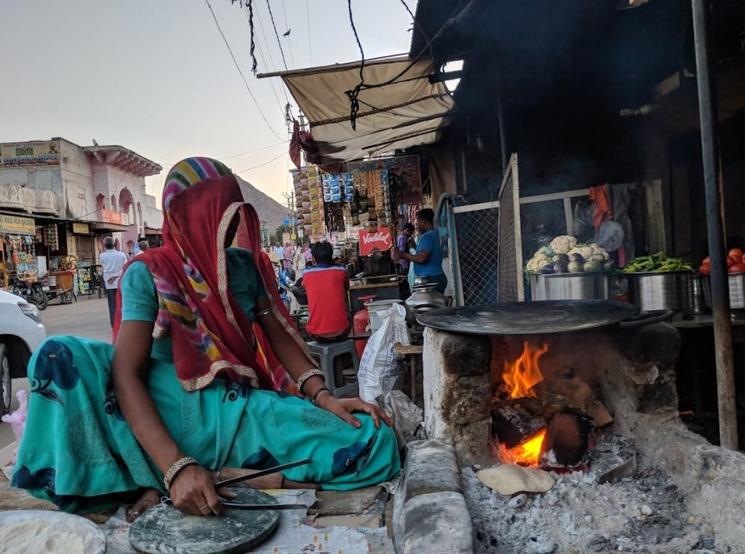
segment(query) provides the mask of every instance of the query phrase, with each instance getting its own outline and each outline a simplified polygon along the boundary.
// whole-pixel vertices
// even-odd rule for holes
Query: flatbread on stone
[[[505,464],[478,471],[476,475],[483,484],[503,495],[512,495],[519,492],[545,492],[552,488],[555,482],[553,477],[547,472],[539,469],[527,468],[513,464]]]

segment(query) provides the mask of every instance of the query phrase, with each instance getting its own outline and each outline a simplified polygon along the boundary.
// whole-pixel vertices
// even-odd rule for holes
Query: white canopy
[[[312,136],[323,158],[330,162],[344,162],[418,145],[437,142],[441,128],[448,123],[448,113],[453,109],[454,103],[444,83],[429,83],[429,77],[434,70],[431,60],[419,60],[407,69],[412,60],[405,56],[366,60],[363,71],[364,82],[370,85],[385,83],[396,77],[393,83],[369,89],[362,89],[358,97],[359,109],[356,118],[356,130],[352,130],[350,97],[345,92],[355,88],[360,80],[360,62],[297,70],[264,75],[281,77],[302,111],[309,120]]]

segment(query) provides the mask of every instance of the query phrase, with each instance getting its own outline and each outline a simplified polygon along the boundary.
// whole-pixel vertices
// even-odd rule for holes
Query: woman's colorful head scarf
[[[172,338],[174,362],[179,379],[186,390],[197,390],[208,386],[217,376],[262,388],[295,392],[291,380],[272,352],[269,342],[258,325],[250,321],[234,300],[228,289],[226,245],[234,239],[228,235],[234,228],[233,221],[240,218],[235,238],[237,246],[250,250],[275,315],[291,336],[301,347],[306,348],[279,298],[272,264],[261,248],[259,219],[253,207],[245,202],[240,182],[223,163],[209,158],[197,157],[182,160],[171,169],[165,181],[162,204],[164,213],[163,247],[146,251],[134,261],[146,263],[154,279],[159,307],[154,333],[155,339],[169,334]],[[115,335],[122,320],[118,310]]]

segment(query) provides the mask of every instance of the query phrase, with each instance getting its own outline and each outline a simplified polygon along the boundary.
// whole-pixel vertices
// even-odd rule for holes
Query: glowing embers
[[[509,463],[516,464],[528,467],[537,467],[541,461],[542,448],[547,432],[545,428],[539,431],[534,435],[523,442],[512,448],[507,447],[505,443],[497,442],[497,456],[502,463]]]
[[[542,358],[549,353],[549,345],[544,343],[535,344],[525,340],[522,344],[522,350],[518,355],[499,363],[496,367],[502,367],[501,374],[496,374],[498,381],[492,409],[491,451],[501,462],[561,471],[570,471],[584,467],[587,451],[592,445],[592,434],[596,426],[602,426],[611,422],[612,418],[597,400],[590,386],[572,369],[556,369],[556,361],[542,364]]]

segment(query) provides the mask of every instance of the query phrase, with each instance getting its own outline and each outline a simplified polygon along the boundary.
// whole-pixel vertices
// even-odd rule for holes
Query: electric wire
[[[233,62],[243,81],[246,89],[253,101],[257,109],[265,123],[278,140],[284,140],[274,129],[267,119],[250,87],[246,78],[238,62],[222,29],[209,0],[204,0],[211,13],[212,17],[219,32],[228,50]]]
[[[309,57],[310,61],[309,65],[312,65],[313,56],[312,49],[311,25],[310,8],[310,0],[306,0],[306,19],[307,27],[308,45]]]
[[[359,108],[359,102],[358,97],[361,91],[383,87],[394,83],[401,77],[407,73],[422,57],[428,51],[432,52],[432,46],[434,42],[451,23],[454,17],[463,9],[464,0],[460,0],[453,11],[438,30],[427,42],[421,50],[407,66],[399,73],[385,82],[370,84],[364,82],[364,76],[363,72],[365,64],[364,54],[359,37],[354,22],[351,0],[347,0],[348,6],[348,11],[351,27],[362,56],[360,67],[360,82],[354,88],[345,92],[350,100],[350,122],[353,130],[356,130],[356,118]],[[472,0],[466,0],[466,6],[470,4]]]
[[[224,155],[214,156],[214,159],[221,160],[219,161],[235,158],[252,154],[271,149],[281,145],[289,144],[289,140],[282,140],[282,141],[274,143],[273,144],[246,151],[228,155]],[[174,166],[177,162],[183,160],[182,159],[171,162],[163,163],[159,163],[165,168],[169,168]]]
[[[289,26],[288,21],[286,9],[285,0],[282,0],[282,4],[284,23],[286,29],[287,29],[286,33],[289,33],[291,31],[291,27]],[[287,38],[291,63],[295,68],[294,54],[293,56],[292,41],[291,34],[286,34]]]
[[[267,68],[266,59],[263,54],[263,51],[259,43],[254,41],[255,36],[252,18],[249,18],[249,14],[247,11],[246,14],[249,26],[249,30],[251,37],[252,47],[255,43],[255,46],[258,51],[258,55],[261,61],[262,67]],[[284,112],[283,106],[278,94],[273,80],[270,78],[269,83],[271,87],[273,95],[277,103],[280,112]],[[287,97],[285,92],[285,100],[288,101]]]
[[[270,0],[266,0],[266,3],[272,25],[275,35],[285,70],[288,70],[288,67],[285,56],[281,41],[276,25],[271,6]]]
[[[255,166],[233,172],[236,173],[243,173],[263,167],[271,163],[276,161],[282,157],[287,155],[287,152],[282,152],[282,153],[271,159]]]

